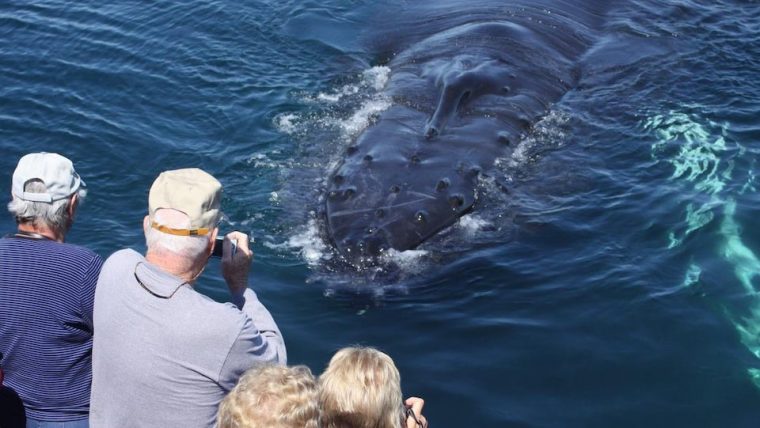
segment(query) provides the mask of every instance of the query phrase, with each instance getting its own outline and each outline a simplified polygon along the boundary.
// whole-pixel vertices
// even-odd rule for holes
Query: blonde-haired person
[[[319,402],[322,413],[322,428],[426,428],[429,424],[421,412],[425,401],[415,396],[403,401],[400,382],[400,374],[393,361],[387,354],[370,347],[348,347],[340,350],[334,355],[325,371],[319,378]]]
[[[237,385],[225,398],[220,405],[217,422],[217,428],[318,428],[320,415],[317,400],[317,383],[309,368],[301,365],[289,367],[274,365],[263,365],[251,369],[242,377]]]

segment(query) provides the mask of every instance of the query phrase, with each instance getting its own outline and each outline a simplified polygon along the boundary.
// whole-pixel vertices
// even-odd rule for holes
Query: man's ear
[[[214,246],[216,242],[216,238],[219,230],[218,227],[213,229],[209,235],[209,240],[207,248],[207,251],[209,255],[213,253]]]
[[[79,200],[78,194],[74,193],[70,198],[70,199],[67,210],[69,217],[73,219],[76,211]]]

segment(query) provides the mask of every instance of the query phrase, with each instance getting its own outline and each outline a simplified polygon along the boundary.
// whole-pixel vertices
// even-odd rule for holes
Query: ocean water
[[[391,355],[401,370],[404,393],[426,398],[425,414],[435,427],[757,427],[760,421],[760,234],[752,219],[759,209],[757,163],[760,138],[760,4],[756,1],[629,1],[607,7],[593,46],[580,62],[580,81],[525,135],[511,155],[497,158],[491,176],[509,184],[507,193],[487,177],[479,184],[476,210],[420,248],[392,255],[393,276],[384,267],[357,272],[339,267],[319,214],[325,179],[349,143],[395,100],[384,93],[393,56],[447,22],[449,16],[478,22],[488,6],[488,19],[507,19],[516,13],[550,14],[553,6],[527,9],[507,1],[373,2],[363,0],[287,1],[90,2],[6,0],[0,4],[0,161],[0,192],[9,196],[11,173],[20,155],[33,151],[55,151],[70,157],[91,191],[67,240],[91,247],[104,257],[123,246],[144,250],[141,228],[150,184],[162,169],[198,166],[212,173],[225,185],[223,229],[250,232],[255,238],[251,284],[282,327],[292,364],[306,364],[319,374],[335,350],[351,344],[375,345]],[[227,296],[217,261],[211,261],[197,288],[222,302]],[[13,231],[13,219],[2,216],[2,230]]]

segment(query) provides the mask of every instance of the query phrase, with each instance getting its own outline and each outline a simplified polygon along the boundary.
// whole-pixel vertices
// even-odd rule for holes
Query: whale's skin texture
[[[575,28],[586,28],[566,15],[542,8],[541,16],[464,22],[414,43],[394,57],[389,64],[391,76],[384,92],[394,101],[346,150],[341,162],[328,178],[325,200],[326,232],[344,260],[355,266],[373,265],[387,251],[413,249],[473,209],[479,176],[493,166],[495,159],[506,154],[553,105],[578,82],[578,59],[589,47],[588,38],[579,35]]]

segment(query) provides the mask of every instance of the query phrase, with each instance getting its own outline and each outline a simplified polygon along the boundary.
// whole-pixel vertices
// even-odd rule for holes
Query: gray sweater
[[[247,369],[257,364],[271,362],[286,364],[286,352],[281,334],[270,314],[249,288],[239,297],[241,309],[230,303],[221,304],[195,291],[190,285],[147,262],[143,256],[132,250],[120,250],[106,260],[96,286],[94,311],[93,378],[90,411],[91,427],[183,427],[213,427],[219,403]]]

